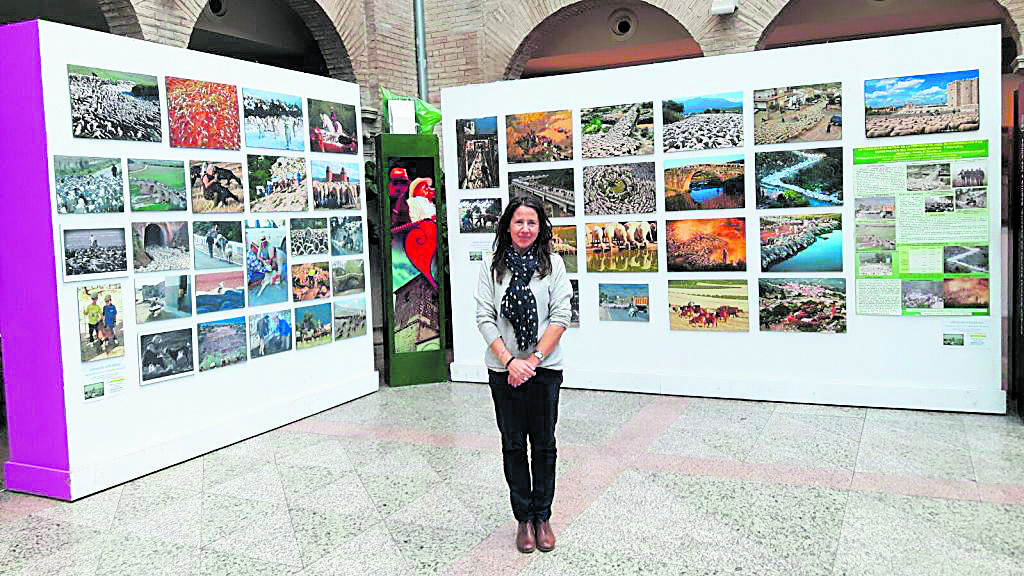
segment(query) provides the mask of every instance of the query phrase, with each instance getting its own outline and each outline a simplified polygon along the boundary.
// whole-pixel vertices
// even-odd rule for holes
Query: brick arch
[[[135,7],[131,0],[98,0],[97,4],[106,20],[110,33],[143,40],[143,33]]]
[[[336,24],[328,15],[324,8],[341,8],[342,3],[352,5],[352,2],[345,2],[318,0],[283,0],[286,4],[292,8],[306,25],[317,42],[328,69],[329,77],[351,82],[357,82],[357,75],[348,51]],[[336,17],[340,17],[344,15],[341,10],[335,10]]]

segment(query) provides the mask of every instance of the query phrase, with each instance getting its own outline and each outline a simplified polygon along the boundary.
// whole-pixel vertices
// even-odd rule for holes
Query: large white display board
[[[1000,147],[1000,32],[997,25],[960,30],[815,45],[510,82],[450,88],[442,91],[455,350],[452,378],[463,381],[486,381],[483,341],[475,327],[473,296],[480,265],[487,265],[487,246],[494,234],[460,232],[459,200],[510,197],[509,172],[573,168],[575,215],[552,218],[554,225],[576,225],[578,269],[580,324],[565,333],[566,387],[814,403],[989,412],[1005,412],[1000,363],[1001,257],[999,201]],[[972,316],[878,316],[857,314],[857,245],[855,221],[880,215],[879,210],[854,213],[854,149],[888,146],[979,141],[988,150],[968,167],[988,173],[987,245],[990,270],[987,314]],[[802,208],[758,207],[756,168],[764,153],[841,147],[843,203]],[[976,69],[977,125],[943,132],[867,138],[865,89],[872,89],[870,106],[878,109],[883,90],[915,89],[920,98],[909,106],[895,99],[891,113],[909,114],[940,109],[927,106],[954,98],[945,88],[925,85],[923,75]],[[767,331],[760,329],[759,279],[798,280],[811,277],[846,281],[845,333]],[[812,272],[762,271],[759,235],[762,218],[835,213],[841,214],[841,269]],[[746,224],[746,271],[668,272],[666,221],[742,217]],[[742,92],[742,143],[739,147],[666,152],[663,101]],[[670,330],[669,280],[746,279],[750,315],[748,332]],[[734,154],[744,159],[744,208],[666,211],[666,167]],[[657,223],[657,272],[593,272],[587,270],[588,224],[627,221]],[[585,206],[585,179],[589,167],[600,165],[654,162],[655,210],[609,217]],[[631,156],[584,159],[583,132],[601,133],[587,108],[653,101],[653,152],[640,147]],[[510,164],[506,121],[514,114],[571,110],[571,159]],[[460,181],[456,122],[497,116],[498,186],[486,189],[487,177]],[[649,297],[649,322],[599,320],[599,283],[647,284]],[[825,106],[826,118],[810,141],[765,144],[754,122],[784,126],[777,114],[799,122],[802,107]],[[539,157],[559,158],[557,125],[548,123],[553,130],[536,142]],[[943,334],[968,332],[966,345],[958,346]],[[480,121],[458,125],[461,133],[479,132]],[[775,106],[773,113],[755,118],[754,106]],[[841,316],[825,307],[818,318]],[[916,167],[910,178],[932,177]],[[776,181],[764,193],[787,188]],[[785,320],[798,324],[803,316],[795,313]],[[765,90],[798,86],[811,90]],[[927,215],[938,200],[927,199]],[[462,229],[475,229],[471,218]],[[950,243],[960,242],[951,230]]]

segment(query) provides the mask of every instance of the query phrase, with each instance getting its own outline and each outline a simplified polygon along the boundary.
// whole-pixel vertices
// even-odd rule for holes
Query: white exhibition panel
[[[990,316],[973,317],[987,326],[988,347],[955,349],[941,345],[945,318],[856,315],[853,180],[854,148],[979,140],[988,140],[989,194],[997,197],[1000,179],[1000,27],[983,27],[763,51],[542,78],[450,88],[442,92],[447,180],[454,339],[453,380],[486,382],[485,345],[475,325],[473,295],[481,262],[469,260],[469,252],[494,235],[459,233],[458,199],[508,197],[505,115],[571,109],[573,113],[573,161],[510,165],[512,171],[574,167],[576,217],[552,219],[555,225],[576,224],[580,272],[569,277],[579,279],[580,328],[570,328],[563,338],[567,387],[797,402],[1005,413],[1005,396],[1001,384],[1001,255],[999,202],[990,202]],[[980,129],[976,131],[867,139],[864,127],[864,82],[868,79],[979,69]],[[840,208],[755,210],[754,152],[842,146],[843,150],[844,205]],[[754,146],[753,90],[842,81],[843,140]],[[847,330],[846,334],[759,332],[758,277],[846,277]],[[759,216],[835,212],[843,216],[843,273],[760,273]],[[744,147],[663,153],[661,101],[736,91],[744,92]],[[747,273],[667,273],[665,220],[726,217],[746,218]],[[665,212],[663,162],[667,160],[740,154],[745,157],[746,209]],[[744,333],[670,331],[669,326],[668,279],[732,278],[748,280],[751,331]],[[580,110],[587,107],[654,101],[655,142],[653,155],[582,160]],[[582,166],[654,160],[656,167],[657,214],[602,216],[584,216]],[[659,265],[657,273],[586,273],[585,223],[657,219]],[[459,190],[455,121],[497,115],[500,189]],[[645,283],[649,285],[650,323],[598,321],[598,283]]]
[[[334,301],[286,302],[135,325],[133,274],[98,280],[63,282],[61,225],[76,227],[125,227],[131,235],[130,221],[178,221],[313,218],[362,215],[364,252],[358,258],[367,259],[365,189],[361,181],[362,210],[312,211],[312,205],[304,212],[195,214],[188,212],[130,212],[127,200],[124,214],[54,214],[54,241],[58,283],[72,497],[78,498],[233,443],[372,392],[378,389],[371,335],[355,337],[309,348],[279,353],[204,372],[179,377],[140,386],[139,334],[193,327],[193,351],[197,354],[195,326],[199,323]],[[359,85],[198,52],[40,21],[41,57],[52,196],[54,155],[181,160],[229,161],[243,163],[243,182],[247,188],[246,157],[247,152],[305,157],[308,176],[310,159],[363,164]],[[296,136],[306,140],[306,152],[247,149],[240,115],[241,149],[236,151],[169,147],[165,77],[189,78],[237,86],[241,113],[241,89],[250,88],[300,96],[306,109],[306,97],[355,105],[359,155],[315,153],[309,150],[308,132]],[[162,142],[156,143],[72,138],[67,69],[70,64],[157,76],[161,99]],[[89,402],[83,401],[83,371],[91,366],[80,361],[77,287],[86,283],[123,283],[124,357],[124,393]],[[338,259],[326,256],[294,256],[289,253],[289,267],[306,262]],[[195,270],[145,274],[150,278],[164,274],[190,274],[195,294]],[[371,302],[370,285],[366,285],[366,302]]]

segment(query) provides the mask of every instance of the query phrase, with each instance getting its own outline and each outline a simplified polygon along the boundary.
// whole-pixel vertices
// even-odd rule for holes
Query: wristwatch
[[[533,354],[541,363],[545,360],[546,355],[538,350],[534,350]]]

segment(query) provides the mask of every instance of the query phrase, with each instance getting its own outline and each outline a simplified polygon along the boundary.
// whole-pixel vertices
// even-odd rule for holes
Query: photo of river
[[[755,173],[757,208],[776,208],[838,206],[843,205],[842,148],[821,148],[804,150],[763,152],[755,154]]]
[[[841,214],[773,216],[761,218],[761,254],[762,270],[766,272],[841,272],[843,268],[843,239]]]

